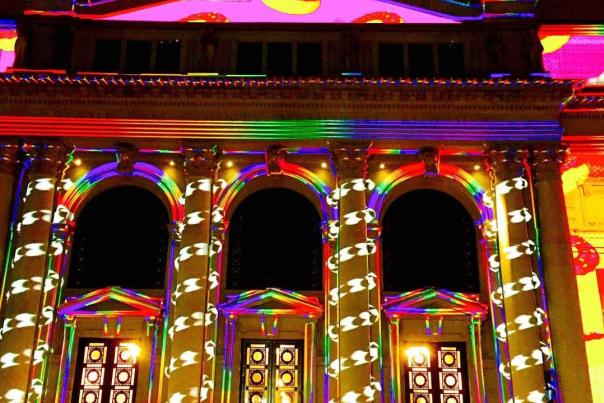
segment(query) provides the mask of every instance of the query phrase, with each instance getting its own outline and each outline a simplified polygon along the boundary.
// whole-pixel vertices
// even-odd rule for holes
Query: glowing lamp
[[[136,361],[137,358],[140,354],[140,348],[137,344],[133,343],[122,343],[121,345],[127,348],[124,351],[125,356],[121,358],[126,361],[130,359],[132,359],[132,361]]]
[[[82,160],[79,158],[78,158],[74,160],[74,165],[79,167],[80,166],[82,165]]]
[[[227,168],[232,168],[233,166],[234,165],[232,160],[228,160],[226,163]]]
[[[327,164],[326,162],[322,162],[321,164],[321,168],[325,169],[327,168]]]
[[[380,169],[384,169],[385,168],[385,164],[384,163],[380,163],[379,166]]]
[[[409,366],[417,367],[421,367],[428,366],[429,362],[430,352],[429,348],[424,346],[414,346],[406,349],[405,354],[409,361]]]
[[[481,169],[481,165],[479,164],[477,164],[473,166],[473,168],[476,172],[477,171]]]

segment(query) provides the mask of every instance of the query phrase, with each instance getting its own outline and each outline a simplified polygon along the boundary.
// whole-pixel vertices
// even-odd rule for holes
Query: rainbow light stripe
[[[183,211],[180,201],[182,193],[174,181],[160,169],[150,164],[141,162],[137,162],[133,164],[131,176],[138,177],[151,181],[159,187],[165,195],[169,204],[171,217],[172,221],[178,221],[182,219]],[[68,190],[60,202],[72,212],[77,212],[80,206],[95,185],[104,180],[110,178],[120,176],[118,171],[116,162],[111,162],[99,166],[91,170],[83,177],[77,180],[72,188]]]
[[[485,319],[488,313],[488,307],[475,299],[470,298],[467,294],[452,292],[446,290],[429,288],[430,289],[420,289],[403,293],[395,297],[386,297],[382,305],[384,313],[389,317],[393,317],[397,318],[407,316],[471,316],[481,319]]]
[[[274,288],[269,288],[262,290],[253,290],[244,292],[234,296],[227,296],[227,302],[220,304],[218,309],[226,316],[231,317],[241,315],[258,315],[262,314],[267,316],[284,315],[294,315],[306,317],[317,318],[323,315],[323,309],[317,297],[310,297],[296,292]],[[262,308],[269,300],[281,302],[286,307],[278,308]]]

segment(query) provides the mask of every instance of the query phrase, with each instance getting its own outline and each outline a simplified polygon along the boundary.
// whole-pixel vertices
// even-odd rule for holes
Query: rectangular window
[[[134,402],[137,372],[138,367],[137,362],[138,349],[134,343],[121,339],[81,339],[76,368],[76,373],[72,397],[72,403],[130,403]]]
[[[147,41],[127,41],[126,52],[125,73],[147,73],[150,71],[151,51],[151,42]]]
[[[262,72],[263,45],[259,42],[239,42],[237,49],[237,74],[261,74]]]
[[[254,341],[244,340],[242,345],[241,394],[241,401],[245,403],[298,403],[302,401],[302,389],[303,347],[301,341],[284,341],[280,340],[268,341]]]
[[[271,42],[267,44],[267,75],[272,76],[290,76],[292,73],[292,51],[293,47],[291,43],[283,42]]]
[[[93,70],[99,72],[118,72],[120,68],[121,46],[121,41],[117,40],[96,40],[95,53],[93,65]]]
[[[430,78],[434,76],[434,65],[432,44],[409,44],[409,72],[411,77]]]
[[[442,77],[460,78],[465,76],[464,57],[464,52],[463,45],[458,43],[450,43],[448,44],[442,44],[438,46],[439,74]]]
[[[379,66],[379,73],[381,76],[396,77],[404,76],[404,49],[403,44],[389,43],[380,43],[378,48]]]
[[[465,345],[461,343],[423,343],[422,345],[406,347],[404,361],[405,387],[405,395],[409,397],[409,402],[416,403],[469,403],[469,397],[467,375],[467,368],[465,357]]]
[[[155,72],[162,73],[179,73],[180,68],[181,44],[179,40],[168,40],[166,41],[159,41],[157,45],[157,52],[155,66]]]
[[[322,47],[321,43],[297,43],[297,74],[300,76],[322,76]]]

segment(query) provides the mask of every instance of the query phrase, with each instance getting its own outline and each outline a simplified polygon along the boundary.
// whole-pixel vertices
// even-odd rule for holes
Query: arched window
[[[261,289],[272,287],[294,290],[321,290],[322,241],[320,216],[311,202],[297,192],[283,188],[271,188],[256,192],[248,197],[236,208],[231,219],[229,229],[229,241],[227,289]]]
[[[388,291],[408,291],[420,288],[434,287],[457,292],[480,292],[477,259],[477,249],[475,227],[471,217],[464,207],[454,198],[440,191],[426,189],[412,191],[401,196],[390,205],[383,219],[382,246],[384,281],[384,289]]]
[[[133,186],[121,186],[102,192],[87,203],[77,218],[68,283],[68,287],[87,288],[98,288],[108,286],[119,286],[127,288],[163,288],[168,240],[168,213],[162,202],[152,192]]]

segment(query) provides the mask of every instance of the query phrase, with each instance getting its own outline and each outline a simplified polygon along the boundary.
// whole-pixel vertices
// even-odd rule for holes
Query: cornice
[[[142,77],[111,76],[106,77],[47,75],[12,75],[0,76],[0,109],[7,115],[36,116],[61,116],[169,119],[263,120],[284,119],[363,119],[438,120],[558,120],[562,101],[572,94],[572,81],[478,80],[410,80],[326,78],[316,79],[291,79],[195,78],[184,76],[160,77]]]

